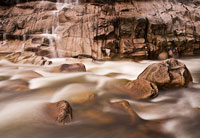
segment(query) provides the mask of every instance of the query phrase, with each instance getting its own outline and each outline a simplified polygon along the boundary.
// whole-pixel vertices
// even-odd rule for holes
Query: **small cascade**
[[[53,33],[51,34],[56,34],[56,30],[59,25],[58,16],[58,12],[57,11],[53,11],[53,15],[54,19],[51,31]]]
[[[64,8],[71,6],[78,5],[79,4],[79,0],[63,0],[65,1],[61,0],[58,0],[56,4],[57,11],[60,11]]]
[[[57,30],[59,26],[59,21],[58,16],[60,11],[64,8],[66,8],[77,5],[79,4],[79,0],[58,0],[56,3],[56,10],[52,11],[53,19],[53,23],[51,29],[51,30],[46,29],[42,31],[44,32],[43,33],[42,36],[46,36],[49,40],[50,44],[50,48],[52,52],[52,57],[56,58],[57,56],[58,58],[57,52],[57,48],[56,48],[59,44],[59,42],[61,38],[58,33]]]
[[[26,42],[27,38],[26,40],[27,35],[25,33],[23,36],[23,43],[20,49],[16,51],[19,52],[24,52],[24,50],[26,46]]]
[[[79,0],[63,0],[65,1],[58,0],[56,3],[56,9],[58,10],[53,11],[54,21],[52,27],[52,34],[56,34],[56,30],[58,26],[59,28],[59,21],[58,16],[60,11],[65,8],[70,8],[68,7],[74,6],[79,4]]]
[[[4,46],[7,42],[7,38],[5,32],[3,35],[3,44]]]
[[[26,37],[27,37],[25,33],[23,36],[23,42],[21,50],[21,52],[23,52],[26,46]]]
[[[58,57],[57,53],[56,50],[57,52],[56,45],[55,39],[54,39],[50,37],[48,37],[48,38],[50,42],[50,48],[52,52],[52,57],[56,58],[57,57]],[[55,36],[54,38],[56,38]]]

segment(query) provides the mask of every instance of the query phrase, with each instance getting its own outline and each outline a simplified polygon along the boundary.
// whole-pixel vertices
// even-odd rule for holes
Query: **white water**
[[[7,42],[6,34],[4,32],[3,37],[3,44],[4,46]]]
[[[40,36],[45,36],[49,39],[50,43],[50,47],[52,52],[52,57],[54,58],[58,57],[57,50],[56,46],[57,47],[58,47],[60,43],[61,37],[57,32],[57,29],[60,27],[59,22],[58,16],[59,12],[63,10],[65,8],[69,8],[73,6],[75,6],[79,4],[79,1],[77,0],[73,1],[73,0],[59,0],[56,2],[56,6],[57,10],[53,11],[52,10],[53,19],[53,23],[51,29],[51,34],[48,29],[44,30],[43,29],[43,34]]]
[[[7,76],[7,81],[0,81],[0,137],[7,138],[17,137],[24,138],[28,137],[35,138],[46,138],[69,137],[78,138],[87,137],[91,138],[96,137],[110,137],[111,134],[114,137],[125,137],[129,138],[132,134],[136,132],[140,134],[147,133],[135,125],[130,125],[127,117],[108,106],[108,102],[118,101],[124,99],[128,101],[139,116],[143,119],[152,122],[156,122],[156,120],[161,119],[161,129],[177,138],[198,138],[200,134],[198,129],[200,125],[199,123],[199,112],[196,108],[200,107],[199,97],[200,99],[200,84],[199,80],[200,76],[200,58],[180,60],[185,63],[192,73],[195,83],[188,88],[168,91],[160,91],[159,96],[153,99],[145,101],[137,101],[127,97],[123,97],[114,94],[112,89],[105,89],[106,84],[116,79],[121,78],[132,80],[136,79],[136,78],[148,65],[159,61],[143,61],[138,63],[127,61],[112,61],[100,62],[98,61],[92,62],[88,60],[68,59],[63,58],[61,59],[52,59],[54,65],[41,67],[32,65],[17,65],[5,61],[0,61],[0,77]],[[61,100],[66,100],[71,103],[74,113],[74,119],[71,125],[64,126],[50,125],[51,121],[46,118],[42,112],[42,104],[49,102],[56,102]],[[29,91],[21,92],[4,91],[1,86],[5,85],[8,80],[23,79],[29,76],[28,74],[23,74],[24,71],[34,71],[44,76],[29,80]],[[51,71],[53,67],[64,63],[68,63],[83,62],[86,66],[87,72],[83,73],[56,73]],[[77,105],[73,104],[71,98],[81,93],[86,93],[88,92],[92,92],[97,96],[96,101],[97,102],[90,105],[85,104]],[[80,117],[92,109],[101,111],[99,117],[94,120],[87,117],[80,119]],[[156,133],[141,123],[140,126],[146,128],[146,131],[151,135],[144,134],[149,138],[154,138],[153,134]],[[115,120],[109,124],[104,124],[101,115],[105,120],[110,116]],[[171,136],[165,134],[167,138]]]

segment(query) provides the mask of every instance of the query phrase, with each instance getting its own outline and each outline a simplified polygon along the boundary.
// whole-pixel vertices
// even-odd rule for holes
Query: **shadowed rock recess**
[[[58,2],[55,0],[44,1],[22,0],[4,0],[0,2],[0,52],[13,52],[23,50],[32,51],[41,56],[56,57],[67,57],[83,55],[98,59],[123,58],[151,59],[176,57],[188,55],[195,55],[200,54],[200,2],[197,0],[159,0],[155,1],[151,0],[113,0],[109,1],[103,0],[91,0],[71,1],[61,0]],[[67,6],[59,6],[64,4],[64,1]]]

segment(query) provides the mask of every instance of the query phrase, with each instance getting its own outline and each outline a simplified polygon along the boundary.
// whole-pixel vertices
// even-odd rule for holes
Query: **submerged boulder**
[[[71,120],[72,122],[72,109],[70,105],[67,101],[61,100],[63,101],[61,101],[54,103],[50,103],[46,104],[45,109],[46,114],[50,117],[49,118],[53,119],[56,123],[61,124],[66,124],[70,122]]]
[[[132,81],[123,79],[119,79],[107,83],[107,88],[114,90],[115,92],[117,91],[124,94],[127,94],[132,97],[130,98],[137,99],[143,99],[156,97],[158,94],[158,89],[156,85],[148,81],[144,80],[134,80]]]
[[[96,96],[94,92],[82,92],[74,94],[69,98],[69,100],[70,102],[76,104],[92,103],[96,100],[95,99]]]
[[[125,112],[130,116],[132,123],[137,123],[137,122],[142,120],[132,108],[128,101],[124,100],[119,100],[121,101],[111,102],[111,106],[112,105],[117,108],[124,111]]]
[[[149,66],[138,76],[138,79],[142,80],[146,80],[154,83],[161,89],[175,88],[182,87],[187,87],[189,83],[193,81],[190,71],[187,69],[186,65],[179,61],[173,58],[171,58],[160,63],[156,63]]]
[[[6,92],[4,91],[9,92],[23,92],[29,90],[29,83],[27,81],[20,79],[16,79],[14,80],[9,80],[1,81],[0,84],[0,91],[3,92],[3,91]]]
[[[23,70],[21,71],[22,70],[18,71],[13,77],[12,75],[12,79],[20,79],[26,81],[27,81],[37,78],[44,77],[42,75],[34,71],[30,70]]]
[[[86,69],[84,64],[80,63],[75,63],[77,64],[64,64],[60,66],[60,71],[63,72],[86,72]]]
[[[80,72],[86,72],[86,69],[84,64],[80,63],[77,63],[73,64],[64,64],[57,66],[51,70],[54,72],[61,72],[65,73]]]

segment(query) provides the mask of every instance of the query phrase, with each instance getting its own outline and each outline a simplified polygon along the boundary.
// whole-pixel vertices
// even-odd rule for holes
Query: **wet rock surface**
[[[19,92],[28,91],[29,89],[29,83],[26,81],[21,79],[17,79],[15,80],[5,80],[0,82],[0,91],[3,92]]]
[[[182,87],[187,87],[189,83],[191,83],[193,80],[190,72],[186,66],[186,65],[179,61],[175,59],[171,58],[160,63],[156,63],[149,66],[138,76],[138,79],[145,80],[155,83],[158,87],[158,88],[163,89],[175,88]]]
[[[50,70],[51,72],[64,73],[71,73],[82,72],[86,72],[86,68],[84,64],[80,63],[74,63],[70,64],[62,64],[51,68]]]
[[[46,104],[45,109],[45,113],[46,111],[47,116],[57,123],[60,124],[66,124],[72,121],[72,108],[68,102],[63,100],[64,101],[60,101],[55,103],[50,103]]]
[[[96,100],[95,99],[96,96],[94,92],[81,92],[76,94],[75,94],[70,97],[69,100],[71,103],[79,104],[92,103]]]
[[[155,84],[145,80],[133,80],[133,81],[122,79],[118,79],[120,80],[115,80],[107,83],[108,90],[109,89],[114,89],[112,90],[120,93],[127,94],[134,99],[146,99],[156,97],[158,94],[158,89],[156,85]]]
[[[86,72],[86,69],[84,64],[78,63],[76,64],[64,64],[59,67],[60,72],[68,73],[69,72]]]
[[[135,112],[132,108],[128,101],[124,100],[120,101],[114,102],[111,102],[111,106],[112,105],[117,108],[122,110],[127,113],[130,117],[131,119],[131,123],[135,124],[142,120]]]
[[[11,62],[21,64],[27,64],[42,65],[49,65],[53,63],[45,57],[39,56],[32,52],[16,52],[18,53],[13,53],[6,56],[4,58]]]

